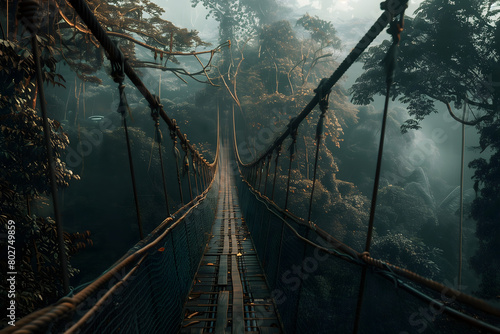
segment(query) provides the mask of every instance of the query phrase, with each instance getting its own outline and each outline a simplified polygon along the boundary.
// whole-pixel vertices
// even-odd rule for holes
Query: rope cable
[[[459,228],[458,253],[459,257],[458,262],[459,260],[458,267],[458,284],[457,289],[459,290],[461,289],[462,275],[462,259],[463,253],[462,255],[463,221],[464,212],[463,201],[463,196],[464,174],[464,166],[465,144],[465,126],[466,124],[462,122],[461,126],[462,134],[461,132],[462,137],[461,146],[461,161],[460,184],[460,197],[459,201],[460,209]],[[463,120],[466,121],[467,103],[466,104],[467,98],[464,103],[463,112]]]
[[[130,141],[127,123],[126,114],[131,114],[124,90],[125,86],[123,82],[125,78],[124,69],[124,65],[125,59],[123,54],[120,49],[118,49],[119,53],[116,59],[111,61],[112,70],[111,75],[116,83],[118,83],[119,97],[120,100],[117,112],[121,114],[123,123],[126,141],[129,165],[131,176],[135,206],[140,238],[142,240],[144,237],[141,217],[138,198],[135,175],[133,162]]]
[[[173,147],[173,152],[175,160],[175,162],[177,177],[178,187],[180,198],[181,203],[184,204],[184,203],[181,180],[180,173],[179,163],[180,157],[180,153],[177,147],[177,132],[171,129],[170,131],[170,135],[172,139]],[[171,121],[173,121],[174,125],[176,125],[176,123],[175,119]]]
[[[292,168],[292,164],[296,151],[297,133],[298,129],[296,128],[290,131],[292,142],[289,148],[289,152],[290,156],[289,161],[288,175],[287,182],[287,187],[286,191],[285,204],[284,206],[285,212],[288,208],[288,203],[290,186],[291,172]],[[289,125],[290,126],[292,126],[293,119],[292,119]]]
[[[271,163],[272,155],[268,155],[267,167],[266,171],[266,175],[264,183],[264,187],[263,194],[266,195],[267,185],[269,174],[270,167]]]
[[[273,182],[271,195],[271,199],[274,200],[275,187],[276,183],[277,174],[278,166],[278,162],[281,150],[281,145],[279,145],[276,149],[275,167],[274,172]]]
[[[162,179],[162,183],[165,201],[167,216],[168,218],[170,215],[170,210],[168,200],[167,188],[163,162],[162,153],[162,143],[163,137],[160,129],[159,118],[159,107],[161,106],[160,101],[160,96],[154,96],[158,102],[158,107],[151,106],[151,115],[154,121],[155,125],[155,140],[158,144],[158,149],[160,164]]]
[[[316,182],[319,152],[323,135],[323,129],[324,119],[329,106],[329,100],[330,90],[323,91],[322,86],[327,79],[322,79],[319,85],[315,90],[316,93],[319,94],[319,102],[321,113],[318,121],[315,140],[316,140],[316,144],[315,161],[313,175],[313,182],[310,197],[309,205],[307,222],[310,223],[311,221],[312,205],[314,193]],[[326,92],[325,96],[322,95]]]
[[[373,230],[376,207],[378,191],[380,178],[384,144],[386,127],[391,86],[394,80],[394,72],[396,64],[401,32],[403,31],[404,19],[404,9],[398,20],[395,19],[390,22],[390,26],[387,31],[392,37],[392,43],[387,53],[382,62],[386,71],[386,94],[382,122],[379,146],[371,203],[368,230],[367,234],[364,254],[369,254],[373,234]],[[363,267],[361,275],[360,286],[358,297],[353,333],[357,334],[359,330],[362,306],[365,292],[366,282],[367,268]]]
[[[403,0],[389,1],[387,0],[380,5],[384,11],[381,15],[368,31],[342,62],[330,77],[326,81],[323,86],[324,91],[332,88],[351,66],[362,53],[391,21],[394,17],[403,13],[407,6],[408,0]],[[269,155],[290,135],[290,131],[298,126],[314,108],[319,103],[319,96],[316,94],[298,115],[294,118],[292,122],[281,134],[267,150],[263,151],[261,155],[249,163],[245,163],[241,160],[238,151],[236,155],[239,163],[245,166],[253,165],[259,161],[261,157]]]
[[[190,171],[189,152],[186,145],[183,145],[182,147],[185,152],[184,160],[183,165],[184,167],[183,172],[186,176],[187,174],[189,192],[190,196],[190,200],[192,200],[193,199],[192,184],[191,185]],[[187,140],[186,138],[186,142],[190,142]]]
[[[84,0],[68,0],[83,21],[108,54],[108,58],[112,61],[120,60],[121,51],[119,49],[114,43],[100,24],[97,19]],[[159,114],[171,131],[175,131],[181,143],[185,142],[183,134],[172,119],[167,115],[162,106],[159,106],[156,100],[126,59],[123,62],[124,72],[130,80],[136,87],[150,105],[157,107],[159,107]],[[192,148],[191,144],[187,143],[188,147],[193,150],[198,157],[200,153]],[[215,160],[211,165],[215,166]]]
[[[47,167],[49,175],[50,189],[52,196],[58,248],[58,253],[61,276],[64,294],[69,293],[69,282],[68,261],[66,253],[66,248],[64,238],[64,233],[59,206],[57,181],[56,174],[56,169],[51,139],[51,135],[52,131],[49,122],[47,113],[45,96],[43,84],[42,69],[40,59],[38,40],[37,34],[40,23],[40,18],[36,15],[39,9],[39,5],[38,1],[32,0],[23,0],[20,4],[19,12],[22,17],[26,18],[28,22],[27,27],[31,34],[31,41],[35,66],[36,81],[39,96],[40,106],[42,117],[42,122],[47,159]],[[9,23],[7,19],[7,28]]]

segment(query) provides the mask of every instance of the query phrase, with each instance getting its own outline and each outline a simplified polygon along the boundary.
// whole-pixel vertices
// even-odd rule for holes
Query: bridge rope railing
[[[396,287],[400,288],[422,300],[439,306],[443,311],[458,319],[475,327],[493,333],[500,333],[500,328],[475,318],[473,312],[469,315],[449,306],[450,303],[444,303],[438,298],[433,298],[411,286],[408,282],[429,289],[431,293],[446,294],[446,299],[466,304],[484,313],[487,319],[492,316],[491,322],[500,321],[500,309],[480,299],[420,275],[412,271],[372,257],[366,252],[358,252],[328,233],[313,222],[300,217],[283,208],[265,194],[258,189],[256,172],[245,171],[243,166],[238,165],[238,170],[242,178],[242,183],[246,188],[240,188],[242,207],[251,230],[258,254],[263,258],[269,257],[269,238],[278,238],[278,250],[284,248],[285,238],[282,229],[285,227],[290,230],[294,237],[309,247],[364,268],[370,268],[378,275],[394,283]],[[268,260],[264,264],[269,285],[273,288],[279,286],[280,277],[279,272],[285,271],[279,266],[279,260],[272,266]],[[251,212],[262,211],[254,209],[257,205],[251,202],[259,204],[275,218],[256,216]],[[268,227],[267,232],[262,232],[266,220],[269,224],[273,223],[281,227],[274,231],[279,233],[269,233],[273,227]],[[304,254],[298,254],[296,267],[308,259]],[[281,315],[290,314],[290,319],[298,319],[292,313],[279,307]],[[314,234],[319,238],[314,243],[310,234]],[[277,251],[277,257],[283,257],[282,252]],[[236,142],[234,142],[235,156],[237,149]],[[267,246],[258,248],[261,243]],[[236,138],[235,131],[232,137]],[[261,229],[259,233],[254,230]],[[261,226],[256,226],[258,221]],[[292,327],[289,331],[294,332]],[[290,248],[300,248],[296,246]],[[405,283],[403,279],[409,281]]]
[[[332,87],[361,53],[387,24],[391,24],[388,31],[393,37],[393,44],[385,60],[387,75],[387,90],[383,125],[387,116],[389,89],[393,79],[394,68],[406,1],[387,1],[381,5],[385,11],[369,31],[328,79],[323,79],[316,90],[316,94],[306,106],[288,125],[267,149],[250,163],[242,161],[238,147],[234,109],[232,118],[234,154],[242,181],[239,188],[242,206],[269,284],[275,294],[275,299],[287,332],[323,332],[313,321],[317,319],[302,306],[308,303],[312,306],[318,297],[313,288],[303,291],[308,275],[300,271],[316,252],[322,252],[356,265],[348,270],[360,278],[359,286],[349,299],[349,303],[356,312],[352,324],[346,331],[360,332],[361,318],[369,319],[370,315],[363,311],[363,298],[376,302],[381,301],[371,299],[365,289],[374,289],[373,283],[367,282],[367,276],[379,276],[393,283],[397,287],[419,300],[438,306],[440,312],[459,320],[472,328],[500,334],[500,310],[487,302],[382,260],[372,258],[369,254],[380,171],[385,125],[382,130],[368,233],[365,252],[358,252],[338,240],[311,221],[311,213],[319,152],[323,129],[323,119],[328,106],[328,95]],[[296,216],[289,209],[290,186],[292,166],[297,148],[297,138],[299,126],[319,102],[321,112],[316,130],[316,156],[307,219]],[[284,162],[287,174],[282,177],[284,197],[284,207],[276,204],[275,196],[280,167],[279,160],[287,139],[289,162]],[[397,325],[404,326],[419,324],[412,313],[403,316],[407,321]],[[339,308],[344,309],[345,305],[338,304],[336,308],[326,308],[331,312],[338,312]],[[439,326],[453,326],[450,321],[444,321]],[[311,241],[315,235],[322,244]],[[333,260],[320,264],[327,267]],[[355,284],[344,284],[352,290]],[[298,277],[290,276],[290,270]],[[354,267],[362,268],[359,273]],[[436,321],[427,319],[424,323]],[[333,266],[343,266],[339,262]],[[271,167],[274,160],[274,173]],[[324,317],[332,316],[323,313]],[[399,14],[399,20],[394,20]]]
[[[118,109],[121,114],[125,132],[141,240],[119,260],[94,281],[76,288],[53,305],[38,310],[16,321],[14,326],[3,329],[1,333],[65,332],[69,333],[124,332],[173,332],[177,330],[182,319],[182,306],[187,296],[210,234],[210,229],[214,216],[219,184],[217,178],[220,155],[219,115],[217,110],[217,130],[216,151],[211,163],[192,145],[175,121],[166,114],[159,98],[151,93],[124,57],[122,52],[112,41],[101,26],[84,0],[70,1],[75,10],[105,50],[111,62],[113,79],[119,84],[120,103]],[[126,116],[130,111],[125,95],[125,74],[149,103],[155,129],[154,140],[158,145],[167,217],[148,236],[143,236],[135,183],[130,140],[126,124]],[[167,124],[172,144],[172,153],[177,179],[180,202],[180,207],[171,215],[167,191],[162,153],[163,137],[160,130],[160,118]],[[38,2],[29,0],[23,0],[30,13],[37,10]],[[28,20],[28,26],[37,25]],[[36,28],[32,33],[36,37]]]
[[[187,205],[165,220],[147,237],[130,250],[127,254],[106,272],[80,291],[71,296],[60,299],[56,304],[37,311],[17,321],[14,327],[8,327],[0,333],[38,333],[42,331],[72,333],[94,333],[103,329],[102,318],[105,318],[106,326],[103,332],[134,331],[135,325],[149,332],[158,332],[164,329],[175,331],[180,323],[183,300],[189,291],[192,280],[199,264],[215,213],[214,207],[217,197],[218,185],[215,176],[206,190]],[[154,322],[149,314],[139,307],[143,305],[148,309],[153,302],[142,293],[133,291],[147,280],[148,272],[153,269],[158,273],[152,283],[150,277],[146,290],[155,288],[156,294],[149,296],[168,306],[154,311],[156,314],[166,310],[161,319]],[[128,308],[139,314],[135,317],[127,318],[120,306]],[[175,214],[181,215],[175,220]]]
[[[215,173],[204,191],[166,219],[103,274],[80,291],[73,291],[72,295],[61,299],[54,305],[41,309],[17,321],[14,327],[8,327],[0,333],[38,333],[42,331],[71,333],[120,332],[136,331],[134,325],[148,332],[158,332],[164,329],[168,332],[177,330],[180,322],[183,302],[190,289],[191,283],[200,261],[209,235],[211,224],[215,216],[215,207],[219,186]],[[151,314],[137,309],[142,304],[147,310],[152,302],[143,293],[133,292],[137,287],[142,285],[150,270],[157,273],[154,280],[150,276],[147,283],[150,288],[155,287],[156,292],[149,296],[164,304],[165,313],[155,321],[151,320]],[[119,306],[127,307],[140,315],[126,318]],[[211,165],[217,169],[220,150],[217,150],[216,157]],[[103,314],[106,322],[105,330],[102,328]],[[218,132],[217,147],[219,147],[219,130]],[[160,309],[150,313],[163,311]],[[129,324],[132,318],[134,324]]]

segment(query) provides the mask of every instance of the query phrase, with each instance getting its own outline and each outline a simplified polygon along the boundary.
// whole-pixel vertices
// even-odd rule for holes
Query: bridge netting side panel
[[[49,332],[62,332],[70,328],[89,312],[92,307],[97,307],[92,314],[78,329],[78,333],[173,333],[177,331],[183,318],[182,311],[184,301],[188,294],[195,274],[197,270],[210,234],[211,226],[215,216],[215,210],[219,187],[218,182],[214,181],[205,198],[192,208],[179,213],[179,220],[173,223],[174,227],[152,248],[137,262],[121,270],[103,286],[83,301],[73,314],[71,319],[65,318],[50,325]],[[104,301],[99,305],[98,301],[104,297]],[[134,248],[129,253],[133,253],[138,249]]]
[[[244,182],[240,182],[238,187],[241,199],[241,206],[276,305],[279,310],[285,333],[352,333],[354,329],[362,266],[326,251],[329,245],[312,230],[284,216],[282,212],[276,211]],[[446,291],[435,291],[401,278],[375,267],[368,269],[365,292],[366,298],[361,311],[358,333],[477,333],[481,332],[477,326],[471,326],[467,320],[450,316],[441,305],[451,306],[476,319],[496,324],[497,319],[479,310],[455,303],[454,297]],[[421,294],[432,300],[422,300]]]
[[[352,332],[357,296],[357,290],[359,286],[360,268],[354,264],[350,264],[307,244],[302,240],[286,225],[281,217],[269,211],[265,204],[256,197],[244,183],[240,183],[239,187],[242,209],[264,271],[282,320],[285,333],[345,333]],[[297,225],[293,228],[301,235],[306,235],[308,227]]]

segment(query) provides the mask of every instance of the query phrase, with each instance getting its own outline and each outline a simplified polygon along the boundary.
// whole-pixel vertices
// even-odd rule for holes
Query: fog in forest
[[[396,61],[390,95],[370,255],[499,306],[500,266],[497,249],[500,245],[500,175],[498,167],[500,141],[500,1],[410,0],[404,20],[394,18],[393,28],[404,26],[399,35],[383,30],[332,88],[324,119],[317,106],[280,146],[279,162],[274,149],[257,162],[263,166],[248,173],[260,192],[270,199],[279,207],[303,219],[307,217],[326,233],[360,253],[365,250],[385,100],[386,70]],[[233,114],[235,139],[243,163],[250,164],[264,153],[317,93],[320,81],[335,72],[381,15],[379,0],[238,0],[156,0],[163,13],[147,1],[120,1],[102,7],[99,18],[149,91],[157,97],[165,111],[209,163],[215,159],[217,148],[217,114],[220,118],[220,135],[229,146],[233,139]],[[68,235],[72,287],[84,287],[124,256],[139,248],[139,231],[121,114],[124,104],[113,69],[96,39],[83,33],[84,24],[75,17],[66,18],[71,8],[48,5],[47,38],[42,39],[45,71],[45,95],[54,133],[63,138],[55,143],[62,224]],[[124,90],[130,111],[123,114],[129,129],[142,227],[146,236],[168,217],[202,193],[203,172],[175,133],[160,118],[157,129],[145,95],[126,77]],[[39,159],[42,139],[21,139],[41,131],[20,127],[18,132],[2,129],[3,169],[26,163],[19,173],[5,172],[3,194],[12,189],[23,193],[6,212],[26,220],[24,235],[34,235],[45,226],[54,234],[52,222],[53,208],[48,185],[36,171],[36,164],[22,160]],[[30,46],[28,39],[19,39],[19,50],[5,42],[1,47],[1,115],[11,115],[41,102],[23,71]],[[339,273],[330,267],[313,276],[320,303],[339,297],[342,289],[351,291],[347,283],[356,270],[341,272],[337,288],[327,277]],[[3,36],[26,33],[9,15],[1,14]],[[25,252],[30,269],[43,258],[37,251]],[[12,147],[25,147],[40,146],[16,156]],[[16,58],[17,73],[6,71]],[[88,2],[97,13],[101,0]],[[57,288],[50,292],[49,302],[55,302]],[[81,29],[73,33],[72,22],[77,20]],[[234,161],[234,178],[241,180]],[[387,288],[373,293],[371,302]],[[46,303],[32,296],[39,307]],[[368,289],[379,290],[373,281]],[[463,180],[461,184],[462,153],[463,157]],[[3,7],[13,2],[1,0]],[[122,6],[125,13],[114,14]],[[314,192],[309,208],[311,187]]]

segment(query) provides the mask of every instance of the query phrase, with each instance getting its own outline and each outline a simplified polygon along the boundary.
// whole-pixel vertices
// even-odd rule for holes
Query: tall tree
[[[477,222],[477,235],[480,240],[479,252],[473,259],[472,267],[482,276],[481,291],[485,297],[500,295],[500,275],[498,257],[493,255],[500,246],[500,175],[498,164],[500,157],[500,24],[498,20],[500,13],[498,0],[426,0],[419,6],[414,19],[407,18],[398,58],[399,70],[391,92],[392,98],[408,104],[408,112],[413,118],[406,121],[401,130],[418,129],[420,121],[430,114],[436,112],[436,103],[445,104],[451,113],[452,107],[461,108],[465,102],[474,112],[475,118],[467,124],[475,125],[480,135],[481,152],[489,148],[492,153],[491,158],[481,158],[471,162],[470,167],[475,168],[476,188],[479,194],[472,206],[472,216]],[[370,49],[363,57],[365,71],[352,87],[352,98],[355,103],[368,104],[376,94],[382,94],[385,88],[383,70],[378,64],[389,48],[389,43],[383,43]],[[452,115],[460,121],[462,116]]]
[[[235,1],[227,0],[191,0],[193,7],[197,6],[200,3],[209,10],[208,16],[211,16],[219,22],[219,42],[222,43],[228,40],[232,41],[236,38],[243,38],[256,31],[259,25],[272,23],[277,20],[277,14],[278,10],[284,8],[275,0],[239,0]]]
[[[48,167],[43,138],[42,121],[36,110],[37,101],[34,62],[30,44],[31,37],[25,26],[28,22],[18,18],[20,1],[0,0],[0,83],[0,203],[2,210],[0,217],[1,232],[6,232],[11,220],[16,224],[16,239],[15,243],[18,275],[16,286],[19,293],[16,297],[18,318],[60,297],[62,287],[55,278],[59,276],[55,224],[52,219],[35,210],[33,202],[44,203],[50,194],[50,186],[47,179]],[[118,42],[132,66],[157,68],[170,71],[177,75],[185,74],[192,77],[198,74],[207,76],[205,71],[210,62],[197,73],[190,73],[179,68],[167,67],[166,61],[176,62],[176,57],[185,55],[196,56],[194,52],[184,52],[195,47],[207,45],[198,36],[197,32],[179,28],[160,16],[165,12],[162,8],[147,0],[136,1],[118,0],[109,2],[96,0],[87,3],[110,36]],[[64,86],[65,80],[60,73],[58,64],[65,62],[82,81],[101,83],[97,73],[103,66],[104,52],[70,5],[63,0],[48,0],[40,3],[40,7],[36,14],[41,23],[37,35],[40,48],[43,81],[47,84]],[[49,119],[52,149],[54,153],[57,183],[58,187],[68,187],[71,180],[79,179],[61,159],[69,143],[68,137],[57,120]],[[77,234],[64,233],[67,254],[71,255],[91,242],[89,233]],[[144,61],[136,51],[136,45],[151,50],[151,58]],[[3,272],[8,272],[6,258],[2,258],[0,264]],[[0,288],[2,296],[7,295],[3,284]],[[69,265],[70,275],[77,271]],[[209,50],[213,54],[217,50]]]
[[[44,203],[51,191],[47,178],[48,172],[48,165],[44,143],[42,120],[34,108],[33,57],[28,50],[11,41],[1,40],[0,45],[0,118],[0,204],[2,211],[0,218],[0,229],[4,234],[12,224],[15,228],[15,240],[3,239],[2,243],[15,247],[16,262],[15,267],[18,273],[16,284],[16,299],[17,317],[22,316],[42,306],[55,301],[60,295],[61,290],[58,251],[55,224],[51,217],[46,217],[34,209],[34,203]],[[66,165],[61,159],[63,153],[69,142],[58,122],[50,119],[51,133],[51,144],[54,154],[57,183],[59,187],[67,187],[70,181],[80,179]],[[71,256],[90,242],[89,234],[72,234],[64,233],[67,256]],[[44,73],[45,81],[57,83],[57,77],[50,69],[54,61],[49,52],[44,52],[41,59],[49,68]],[[0,260],[0,269],[7,273],[7,257]],[[7,296],[6,285],[1,285],[0,290],[1,296]],[[68,270],[71,276],[78,271],[69,265]],[[46,38],[40,38],[45,44]]]

